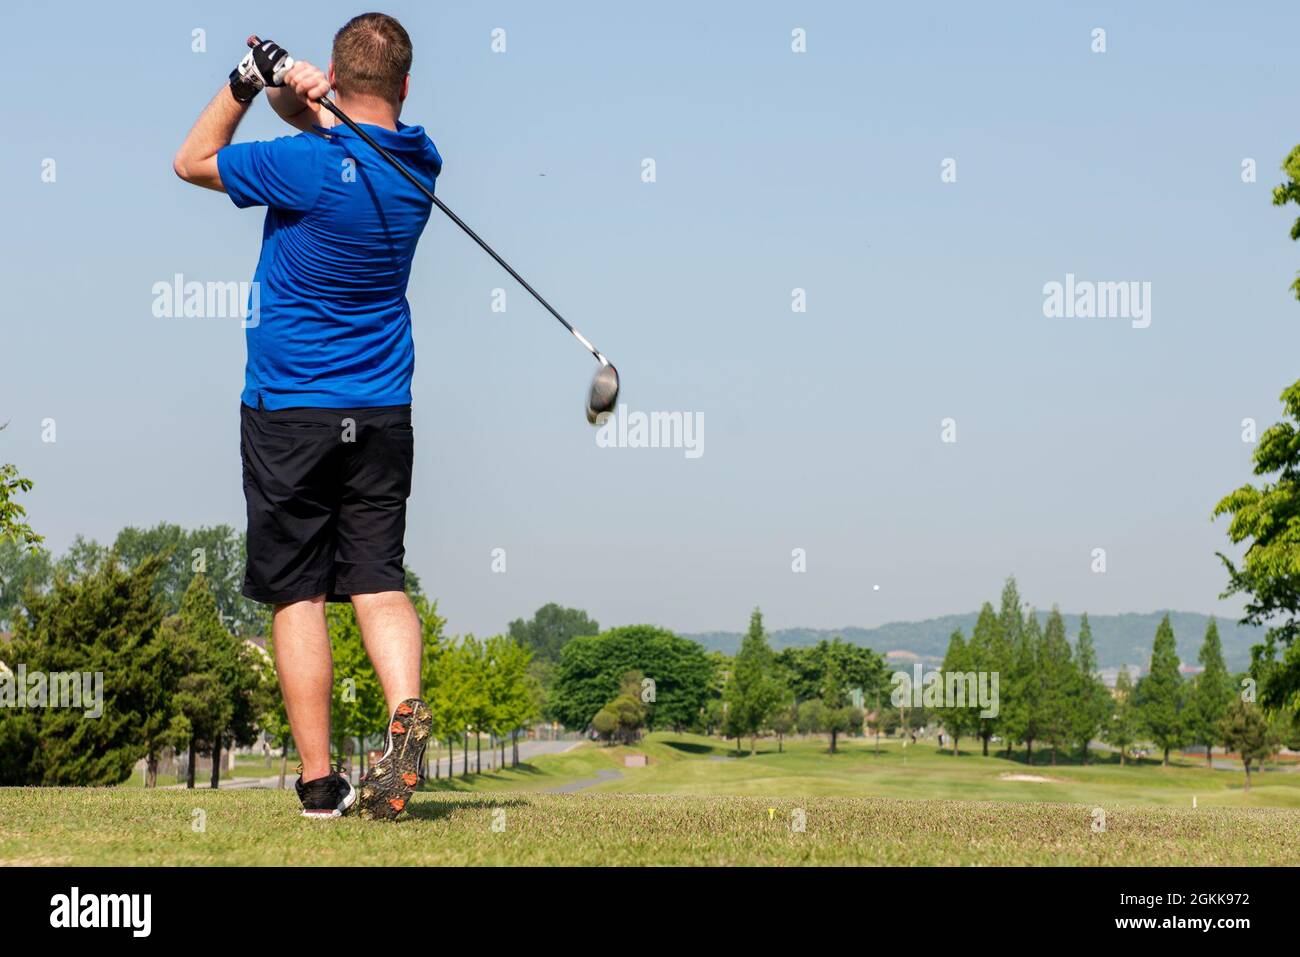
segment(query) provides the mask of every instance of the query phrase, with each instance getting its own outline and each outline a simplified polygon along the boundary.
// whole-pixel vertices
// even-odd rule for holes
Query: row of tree
[[[1086,764],[1090,742],[1102,738],[1118,748],[1123,764],[1132,745],[1149,740],[1161,751],[1166,765],[1173,749],[1193,744],[1205,747],[1208,764],[1214,747],[1220,746],[1258,761],[1276,749],[1290,715],[1269,721],[1253,702],[1245,676],[1235,679],[1226,669],[1216,622],[1210,620],[1198,656],[1201,669],[1191,680],[1184,679],[1169,616],[1157,628],[1147,673],[1134,685],[1129,667],[1121,667],[1113,694],[1101,681],[1087,614],[1083,615],[1075,646],[1070,646],[1061,614],[1054,608],[1042,626],[1034,609],[1023,610],[1014,578],[1004,588],[999,612],[985,602],[969,642],[959,629],[952,635],[942,667],[945,672],[999,672],[1000,706],[997,717],[981,717],[979,704],[943,709],[937,715],[951,736],[954,754],[963,735],[979,736],[986,755],[992,737],[1002,739],[1009,755],[1015,742],[1025,745],[1027,762],[1037,742],[1051,747],[1053,764],[1059,750],[1076,750]],[[1245,733],[1263,728],[1262,737]]]
[[[955,755],[962,737],[978,737],[987,756],[992,740],[1002,741],[1008,758],[1020,744],[1029,763],[1038,744],[1050,750],[1053,765],[1061,754],[1074,754],[1087,764],[1092,742],[1103,739],[1117,748],[1124,764],[1137,743],[1152,742],[1168,764],[1171,750],[1193,744],[1204,746],[1208,763],[1215,746],[1239,753],[1249,766],[1300,735],[1288,712],[1270,718],[1250,700],[1249,683],[1226,670],[1217,625],[1211,620],[1198,655],[1201,671],[1189,681],[1183,676],[1169,617],[1158,626],[1147,671],[1135,686],[1130,668],[1121,667],[1114,690],[1102,682],[1087,614],[1072,645],[1058,609],[1042,617],[1022,602],[1015,580],[1006,581],[999,611],[985,603],[969,639],[959,630],[952,635],[941,672],[998,674],[996,715],[974,698],[958,707],[893,702],[891,677],[878,653],[837,640],[803,648],[772,649],[757,609],[734,659],[715,653],[661,629],[641,625],[590,636],[565,637],[562,629],[552,630],[555,663],[546,698],[548,712],[571,727],[589,726],[609,741],[631,742],[646,728],[690,729],[740,739],[774,735],[780,743],[789,732],[828,734],[832,751],[842,733],[911,731],[936,721],[949,733]],[[563,609],[571,621],[586,622],[585,615]],[[564,619],[553,607],[545,617],[553,623]]]
[[[760,610],[754,609],[739,651],[726,675],[721,698],[721,726],[725,736],[735,738],[739,749],[741,736],[749,736],[751,754],[757,737],[766,733],[776,735],[780,751],[784,735],[793,729],[805,734],[824,733],[830,736],[830,752],[836,752],[839,735],[863,731],[864,711],[854,702],[878,698],[888,679],[883,657],[866,647],[848,644],[837,638],[808,647],[790,647],[776,654],[771,648]]]
[[[862,689],[884,688],[885,674],[883,658],[869,649],[836,640],[774,653],[757,609],[735,658],[706,651],[700,644],[650,625],[620,627],[596,634],[563,635],[563,629],[551,630],[553,663],[547,674],[544,714],[570,728],[590,728],[608,741],[633,742],[643,730],[689,730],[735,738],[738,750],[746,736],[753,751],[757,737],[772,734],[780,741],[791,731],[830,734],[832,751],[840,734],[862,731],[862,711],[853,701]],[[562,617],[550,605],[538,614],[553,623],[564,619],[577,627],[588,621],[583,613],[567,609]],[[527,633],[527,623],[512,624],[512,632]]]
[[[991,740],[1023,744],[1029,761],[1038,742],[1057,752],[1077,749],[1086,763],[1089,743],[1101,737],[1118,747],[1123,762],[1134,743],[1150,740],[1165,752],[1190,743],[1227,747],[1260,760],[1295,728],[1266,718],[1240,696],[1224,665],[1217,629],[1211,621],[1200,653],[1201,673],[1184,681],[1168,617],[1158,628],[1149,671],[1134,688],[1126,667],[1113,694],[1100,681],[1086,614],[1072,649],[1061,616],[1024,610],[1013,578],[1004,587],[1000,612],[985,603],[969,640],[959,631],[951,637],[944,672],[999,672],[999,714],[985,718],[974,700],[961,708],[888,707],[890,679],[881,655],[838,640],[773,652],[758,609],[734,659],[653,626],[632,626],[591,634],[598,626],[581,611],[545,605],[531,620],[511,622],[509,636],[448,638],[443,619],[410,574],[410,590],[424,630],[424,685],[436,720],[433,735],[468,774],[472,734],[475,771],[482,770],[482,736],[514,744],[523,725],[540,716],[617,741],[631,742],[645,729],[699,730],[740,740],[774,734],[780,744],[789,732],[828,734],[833,752],[840,734],[915,728],[937,718],[951,735],[954,753],[962,737],[979,736],[987,755]],[[262,730],[287,754],[290,733],[269,655],[237,634],[252,622],[231,594],[236,581],[229,564],[242,546],[227,529],[184,530],[163,525],[147,531],[125,530],[112,549],[79,539],[63,559],[43,562],[55,584],[42,589],[39,574],[28,580],[23,604],[9,606],[16,633],[8,657],[45,671],[105,671],[114,721],[88,735],[98,743],[76,760],[52,741],[74,731],[84,744],[87,734],[68,713],[15,712],[0,719],[0,778],[12,783],[93,783],[120,779],[141,756],[152,784],[164,749],[188,750],[191,785],[196,754],[213,755],[213,784],[218,783],[222,749],[251,743]],[[386,706],[350,605],[327,607],[337,677],[332,707],[333,746],[341,755],[358,741],[364,769],[366,740],[386,724]],[[215,553],[218,575],[210,580],[203,562]]]
[[[155,781],[158,757],[164,749],[188,750],[191,786],[197,753],[212,753],[215,785],[223,746],[252,744],[275,693],[274,672],[261,650],[233,636],[221,625],[214,599],[202,575],[195,575],[171,609],[153,590],[163,559],[150,556],[131,569],[111,554],[69,579],[59,578],[48,591],[27,590],[21,613],[13,615],[14,635],[3,651],[7,660],[25,665],[29,674],[102,673],[102,717],[88,720],[81,710],[65,708],[12,708],[0,713],[0,784],[91,785],[116,784],[128,778],[137,760],[146,759],[148,784]]]
[[[446,742],[449,753],[449,770],[454,768],[456,741],[462,741],[462,773],[469,773],[468,744],[471,733],[474,740],[476,774],[482,770],[482,735],[488,734],[502,746],[502,766],[505,762],[504,746],[508,735],[512,749],[512,762],[518,765],[518,734],[541,713],[540,685],[530,671],[531,653],[508,636],[494,636],[482,641],[470,635],[456,641],[444,640],[426,646],[423,684],[433,715],[432,739]]]
[[[103,673],[103,717],[87,721],[79,710],[51,708],[0,709],[0,784],[114,784],[126,779],[137,760],[146,760],[146,785],[156,784],[159,757],[168,749],[188,753],[188,783],[193,786],[197,755],[212,756],[212,786],[218,785],[223,750],[252,744],[263,731],[287,755],[292,742],[272,660],[273,644],[266,651],[244,636],[269,630],[269,615],[241,599],[234,570],[242,560],[242,538],[225,528],[188,531],[166,525],[145,531],[126,529],[111,549],[81,539],[57,562],[36,545],[0,555],[6,619],[15,633],[2,649],[5,660],[25,664],[28,674]],[[539,684],[530,671],[531,652],[507,636],[448,638],[435,604],[422,595],[417,577],[408,572],[408,590],[421,620],[424,640],[423,680],[434,717],[434,739],[463,750],[462,770],[469,772],[469,735],[475,736],[475,769],[482,769],[481,735],[517,742],[518,732],[542,710]],[[329,604],[326,611],[336,671],[331,716],[335,752],[342,757],[356,740],[364,770],[366,740],[380,736],[387,723],[387,708],[350,604]],[[15,569],[23,572],[21,590],[14,596]]]

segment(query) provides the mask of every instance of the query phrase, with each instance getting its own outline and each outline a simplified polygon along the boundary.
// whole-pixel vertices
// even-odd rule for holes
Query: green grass
[[[758,754],[751,757],[747,749],[737,756],[733,745],[705,736],[655,733],[631,748],[586,745],[564,754],[543,756],[520,768],[431,783],[436,789],[478,792],[504,790],[542,791],[577,780],[590,780],[602,769],[617,770],[623,776],[591,786],[592,793],[619,793],[800,798],[813,796],[1069,803],[1094,806],[1159,805],[1190,807],[1194,796],[1199,807],[1271,807],[1300,809],[1300,773],[1290,770],[1255,773],[1250,793],[1244,792],[1244,772],[1205,769],[1203,761],[1179,759],[1168,769],[1151,760],[1120,766],[1116,754],[1097,754],[1090,765],[1060,763],[1053,768],[1046,755],[1028,767],[1021,757],[1011,760],[964,750],[956,757],[926,741],[904,748],[898,741],[883,741],[878,755],[871,740],[842,740],[839,753],[830,756],[824,739],[788,740],[780,754],[774,741],[760,741]],[[624,754],[645,753],[651,762],[647,768],[624,768]],[[1050,779],[1042,782],[1009,780],[1007,775],[1029,775]]]
[[[1106,810],[1105,831],[1095,831],[1089,806],[1078,804],[916,801],[838,797],[782,798],[626,795],[622,794],[425,793],[413,800],[409,818],[393,824],[357,820],[311,821],[300,818],[291,791],[149,791],[121,789],[1,789],[0,794],[0,864],[139,865],[272,864],[421,866],[483,864],[556,865],[710,864],[717,865],[878,864],[1210,865],[1289,864],[1300,858],[1300,812],[1284,809],[1121,807]],[[798,810],[807,824],[802,834],[790,828]],[[204,815],[203,832],[192,830],[200,809]]]
[[[462,765],[458,752],[456,763],[456,774],[452,778],[430,779],[426,782],[427,789],[442,791],[498,791],[507,790],[530,791],[545,790],[575,781],[594,778],[601,769],[616,768],[622,760],[614,753],[617,749],[609,749],[588,745],[583,745],[576,749],[565,753],[540,756],[529,763],[521,763],[518,768],[507,768],[464,776],[459,772]],[[474,768],[474,755],[471,751],[470,768]]]
[[[757,755],[736,755],[732,744],[695,735],[654,734],[630,748],[583,745],[566,753],[542,756],[519,768],[431,782],[411,803],[410,817],[391,826],[349,818],[326,822],[301,819],[292,790],[146,791],[137,786],[108,789],[0,789],[0,863],[122,864],[319,864],[452,865],[475,864],[841,864],[1284,865],[1300,860],[1300,773],[1290,770],[1258,774],[1248,795],[1241,771],[1210,771],[1198,760],[1180,760],[1167,769],[1150,760],[1121,767],[1114,755],[1099,755],[1092,765],[1034,763],[964,752],[957,758],[927,742],[904,748],[897,742],[848,741],[832,756],[822,740],[789,740],[783,753],[764,740]],[[600,771],[619,772],[575,794],[544,793],[563,785],[596,780]],[[622,757],[633,752],[649,756],[647,768],[625,768]],[[1104,829],[1094,831],[1097,809],[1104,813]],[[1027,773],[1050,781],[1008,780]],[[807,830],[790,827],[801,815]]]

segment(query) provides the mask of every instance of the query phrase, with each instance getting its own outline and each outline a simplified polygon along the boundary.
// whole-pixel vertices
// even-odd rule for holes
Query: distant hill
[[[868,647],[880,653],[903,652],[893,657],[899,662],[914,656],[925,664],[936,665],[941,661],[953,630],[960,627],[968,640],[979,613],[971,612],[912,622],[889,623],[875,628],[812,629],[798,628],[777,630],[770,635],[774,648],[803,647],[838,636],[851,643]],[[1090,614],[1089,618],[1100,668],[1112,671],[1124,665],[1136,666],[1145,672],[1157,628],[1166,611],[1112,615]],[[1227,667],[1233,671],[1244,671],[1249,664],[1251,646],[1262,640],[1263,630],[1237,624],[1235,620],[1217,619]],[[1210,617],[1194,612],[1169,611],[1180,659],[1185,666],[1197,667],[1196,657]],[[733,654],[740,648],[741,632],[711,632],[686,636],[711,649]],[[1079,614],[1063,614],[1071,643],[1076,639],[1080,618]],[[1045,623],[1048,612],[1038,611],[1039,620]]]

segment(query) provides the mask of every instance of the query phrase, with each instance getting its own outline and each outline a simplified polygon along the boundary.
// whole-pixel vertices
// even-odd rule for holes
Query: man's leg
[[[325,595],[309,599],[275,606],[273,621],[273,641],[277,671],[294,740],[303,762],[302,779],[304,783],[330,775],[330,715],[333,678],[332,657],[325,616]]]
[[[404,543],[406,502],[410,494],[414,441],[409,407],[357,411],[354,416],[356,441],[345,444],[347,452],[337,524],[332,594],[351,596],[365,648],[381,684],[389,709],[383,757],[373,764],[361,784],[356,813],[363,819],[392,820],[402,813],[420,783],[423,757],[433,725],[430,706],[420,699],[421,623],[405,592]]]
[[[422,644],[421,623],[407,595],[402,590],[351,595],[364,645],[382,686],[390,715],[403,700],[420,697],[420,669]]]

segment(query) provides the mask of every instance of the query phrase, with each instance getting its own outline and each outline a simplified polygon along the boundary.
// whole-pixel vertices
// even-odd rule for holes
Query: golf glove
[[[272,41],[263,41],[249,51],[229,76],[230,87],[235,99],[242,103],[250,103],[265,86],[283,86],[284,77],[294,62],[287,52]]]

